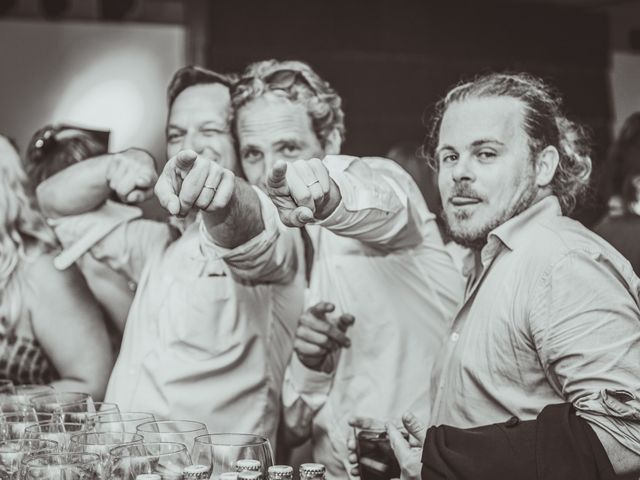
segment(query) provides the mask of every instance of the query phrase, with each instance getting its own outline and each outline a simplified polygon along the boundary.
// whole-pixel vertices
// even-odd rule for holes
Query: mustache
[[[449,193],[447,200],[449,200],[454,197],[462,197],[475,198],[480,200],[484,200],[484,197],[475,191],[467,185],[457,185],[453,191]]]

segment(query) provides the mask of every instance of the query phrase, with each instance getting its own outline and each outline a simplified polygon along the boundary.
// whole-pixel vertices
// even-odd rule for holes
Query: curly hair
[[[232,102],[235,113],[243,106],[269,92],[283,97],[294,103],[302,104],[306,109],[311,120],[314,131],[322,146],[326,146],[329,137],[333,131],[337,131],[340,136],[340,141],[344,142],[345,136],[344,113],[342,109],[342,99],[327,81],[323,80],[308,64],[300,61],[279,61],[272,59],[250,64],[245,70],[239,81],[232,89]],[[267,80],[271,75],[284,71],[292,71],[301,77],[287,89],[271,88]],[[233,126],[236,131],[236,121],[234,117]]]
[[[56,125],[47,125],[37,131],[32,137],[27,148],[25,159],[25,171],[34,188],[48,178],[71,165],[92,157],[106,153],[106,146],[98,141],[91,135],[83,131]],[[43,145],[43,139],[47,139]]]
[[[472,81],[460,84],[449,91],[445,97],[437,103],[423,151],[432,167],[438,169],[435,154],[439,139],[439,132],[444,114],[451,104],[470,98],[510,97],[521,101],[525,107],[524,127],[529,139],[529,145],[533,158],[548,146],[554,146],[559,152],[559,163],[550,186],[553,193],[558,197],[563,214],[567,215],[572,212],[578,202],[585,196],[589,189],[592,166],[591,155],[591,143],[587,130],[583,127],[567,119],[562,110],[562,98],[550,86],[540,79],[525,73],[494,73],[478,77]]]
[[[22,167],[18,153],[5,136],[0,135],[0,318],[4,318],[12,325],[27,314],[23,299],[24,281],[22,277],[20,265],[25,261],[42,253],[57,249],[57,242],[54,235],[36,206],[35,199],[32,195],[27,177]]]

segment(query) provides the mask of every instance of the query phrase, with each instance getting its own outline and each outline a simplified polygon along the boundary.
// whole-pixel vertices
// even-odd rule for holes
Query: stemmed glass
[[[100,412],[109,413],[119,413],[119,407],[114,403],[95,402],[91,401],[90,402],[83,400],[83,401],[65,404],[60,405],[59,410],[61,415],[62,421],[67,422],[85,423],[88,427],[93,428]]]
[[[273,465],[273,455],[269,440],[264,437],[252,434],[232,433],[220,433],[200,436],[196,438],[192,452],[193,463],[208,466],[212,474],[212,478],[216,478],[226,472],[232,472],[242,468],[242,463],[251,463],[260,462],[260,470],[264,478],[266,478],[268,467]]]
[[[84,412],[90,411],[95,412],[95,408],[91,397],[88,393],[74,392],[55,392],[36,395],[30,398],[30,402],[34,407],[38,411],[61,414],[65,407],[68,414],[73,411]]]
[[[68,451],[70,438],[73,434],[80,433],[86,431],[86,425],[82,423],[61,422],[57,422],[48,422],[38,423],[26,427],[25,432],[25,438],[34,439],[48,439],[58,442],[60,450],[64,452]]]
[[[38,480],[42,479],[53,480],[98,480],[107,479],[100,472],[100,459],[98,455],[89,453],[49,453],[47,454],[37,455],[24,462],[23,467],[24,480]]]
[[[107,477],[110,457],[109,453],[113,448],[126,445],[141,444],[143,441],[143,437],[134,433],[120,433],[108,432],[94,433],[83,433],[75,434],[70,437],[69,450],[71,452],[96,453],[100,458],[102,471]]]
[[[136,431],[143,436],[146,442],[175,442],[184,444],[189,450],[193,447],[195,438],[201,435],[206,435],[208,432],[205,424],[197,421],[179,420],[163,420],[148,422],[138,425]]]
[[[56,452],[58,446],[56,442],[47,440],[36,440],[14,439],[0,442],[0,477],[4,480],[18,480],[20,477],[20,468],[22,463],[30,458],[34,455]]]
[[[30,425],[38,423],[38,417],[35,411],[32,408],[31,411],[27,410],[20,412],[7,413],[0,415],[0,438],[4,440],[20,439],[24,437],[26,428]]]
[[[151,421],[155,421],[155,418],[153,414],[145,412],[131,412],[107,413],[99,412],[95,420],[95,424],[94,428],[96,432],[135,432],[138,425]]]
[[[162,480],[181,480],[184,468],[191,465],[191,459],[184,444],[172,442],[162,442],[146,443],[116,447],[110,451],[111,461],[110,480],[135,480],[137,475],[148,474],[158,474]]]

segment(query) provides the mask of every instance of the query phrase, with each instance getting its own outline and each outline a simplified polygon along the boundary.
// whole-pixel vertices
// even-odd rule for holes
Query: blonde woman
[[[55,237],[36,207],[16,149],[6,137],[0,135],[0,378],[10,378],[15,384],[36,383],[49,383],[59,390],[88,392],[97,400],[103,397],[113,360],[102,313],[76,268],[58,271],[52,263],[58,247]]]

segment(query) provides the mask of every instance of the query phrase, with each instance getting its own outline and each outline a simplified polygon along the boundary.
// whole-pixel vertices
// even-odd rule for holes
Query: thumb
[[[392,449],[401,467],[408,463],[410,461],[411,449],[409,444],[398,429],[391,424],[387,424],[386,427],[387,432]]]
[[[426,425],[417,418],[414,414],[410,412],[406,412],[402,418],[403,423],[409,434],[419,441],[421,445],[424,443],[426,435]]]
[[[311,210],[307,207],[302,206],[296,208],[291,214],[294,226],[302,227],[311,222],[315,219],[313,214]]]
[[[186,172],[190,171],[199,155],[192,150],[182,150],[173,158],[175,167]]]
[[[272,168],[269,173],[267,181],[268,186],[272,188],[279,188],[285,185],[286,181],[287,163],[282,160],[278,160]]]
[[[353,315],[349,314],[343,314],[338,318],[338,322],[337,325],[340,330],[344,332],[352,325],[353,325],[355,321],[355,317]]]

